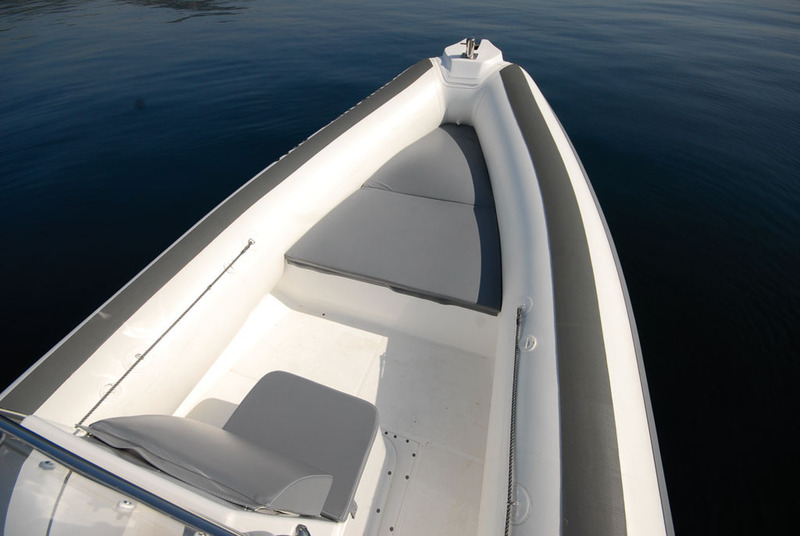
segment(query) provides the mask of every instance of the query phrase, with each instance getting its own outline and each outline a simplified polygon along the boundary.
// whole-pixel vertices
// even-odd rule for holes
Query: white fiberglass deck
[[[251,316],[246,325],[221,358],[177,411],[178,415],[186,415],[220,425],[257,380],[270,371],[285,370],[367,400],[378,406],[381,432],[388,453],[383,464],[371,460],[362,479],[366,492],[360,489],[356,496],[359,508],[355,523],[347,523],[347,532],[364,524],[383,533],[391,527],[394,534],[452,533],[467,534],[474,532],[477,522],[491,390],[492,363],[489,358],[394,331],[378,333],[332,321],[327,317],[294,311],[272,296],[268,296]]]

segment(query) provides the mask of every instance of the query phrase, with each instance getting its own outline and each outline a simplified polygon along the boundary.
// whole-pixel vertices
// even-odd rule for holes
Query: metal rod
[[[474,51],[476,48],[476,38],[466,38],[466,51],[464,54],[465,57],[469,59],[474,59]]]
[[[513,507],[517,504],[514,500],[514,496],[516,476],[515,460],[516,438],[516,415],[519,365],[520,359],[520,344],[522,319],[524,312],[524,307],[517,308],[514,360],[512,386],[510,428],[509,459],[508,483],[506,513],[505,528],[505,536],[510,536],[513,513]]]
[[[247,244],[239,253],[217,276],[206,288],[154,342],[147,349],[144,353],[136,355],[136,359],[126,371],[122,375],[101,397],[97,402],[79,421],[76,426],[81,426],[125,379],[133,370],[151,351],[185,316],[211,289],[221,278],[255,242],[253,239],[249,239]]]

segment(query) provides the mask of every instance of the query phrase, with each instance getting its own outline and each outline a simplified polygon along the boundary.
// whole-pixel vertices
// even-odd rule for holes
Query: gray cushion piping
[[[427,300],[444,305],[450,305],[457,306],[496,316],[500,313],[498,309],[489,306],[485,306],[479,303],[475,303],[459,300],[455,298],[441,295],[429,292],[422,292],[417,289],[396,284],[396,283],[376,278],[372,278],[351,273],[334,270],[327,267],[306,261],[286,256],[287,263],[301,268],[308,269],[325,274],[343,277],[357,281],[373,284],[385,287],[395,292],[406,295]]]
[[[116,449],[134,452],[152,466],[173,477],[198,489],[225,500],[253,510],[275,510],[274,505],[281,502],[282,494],[300,482],[311,480],[327,483],[328,489],[322,488],[326,494],[332,481],[332,476],[301,462],[273,452],[264,450],[242,438],[211,426],[206,426],[232,439],[226,445],[235,450],[244,447],[240,454],[253,463],[264,462],[267,456],[272,464],[278,464],[282,467],[290,467],[289,472],[294,471],[289,482],[286,475],[276,476],[277,480],[286,480],[287,484],[278,489],[274,489],[274,478],[271,489],[264,487],[249,495],[240,491],[207,473],[215,471],[215,466],[206,464],[204,469],[203,462],[193,463],[188,459],[181,459],[181,452],[173,451],[147,438],[136,438],[135,428],[117,427],[115,418],[99,421],[89,426],[79,426],[91,437]],[[262,475],[268,480],[274,476],[266,473]],[[176,423],[181,423],[180,418],[175,417]],[[137,416],[139,420],[149,416]],[[312,513],[319,516],[319,510]],[[185,448],[193,448],[191,443]],[[161,418],[170,416],[151,416]],[[128,437],[134,431],[133,437]],[[308,514],[313,512],[300,512]]]
[[[258,510],[262,507],[241,494],[219,482],[209,478],[198,471],[179,470],[173,461],[126,442],[107,436],[102,439],[89,428],[83,428],[90,436],[113,448],[134,452],[141,458],[160,471],[216,497],[253,510]],[[203,477],[222,489],[222,491],[200,483]],[[187,473],[193,473],[202,478],[187,478]],[[170,471],[164,470],[165,464],[171,467]],[[184,476],[178,478],[177,472]]]
[[[370,188],[387,192],[389,192],[394,195],[401,195],[409,197],[428,199],[445,203],[472,207],[480,209],[495,210],[495,206],[476,205],[474,204],[431,196],[411,194],[387,188],[383,188],[376,186],[368,185],[364,185],[363,188]]]

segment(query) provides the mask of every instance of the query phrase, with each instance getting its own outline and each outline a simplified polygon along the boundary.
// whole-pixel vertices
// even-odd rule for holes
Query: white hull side
[[[266,371],[286,369],[373,402],[385,418],[380,427],[419,445],[413,454],[384,441],[373,451],[361,494],[362,516],[344,525],[309,519],[312,534],[356,534],[391,527],[398,533],[446,532],[502,535],[506,524],[512,403],[516,403],[516,460],[512,501],[513,535],[572,534],[582,526],[621,528],[628,534],[672,534],[671,522],[638,344],[622,275],[604,219],[576,153],[539,89],[523,70],[530,103],[540,111],[541,122],[522,117],[509,85],[509,65],[498,56],[467,78],[460,58],[423,62],[382,90],[255,177],[187,233],[0,396],[0,405],[36,416],[28,421],[31,428],[105,466],[114,466],[179,504],[206,511],[234,526],[291,532],[291,521],[235,511],[192,495],[185,489],[85,446],[48,421],[70,428],[76,423],[123,415],[153,414],[199,415],[210,399],[224,402],[205,414],[207,419],[221,418]],[[397,153],[446,122],[474,126],[491,179],[501,243],[503,304],[497,317],[396,293],[386,288],[286,265],[283,253]],[[596,362],[608,379],[591,386],[608,405],[604,410],[613,426],[600,431],[613,442],[598,462],[613,465],[586,489],[618,489],[622,494],[582,513],[584,495],[574,493],[576,449],[565,437],[601,438],[581,428],[571,404],[583,404],[571,390],[594,380],[573,375],[563,360],[572,358],[564,341],[576,326],[563,326],[565,280],[553,258],[555,229],[562,226],[547,183],[551,165],[537,161],[531,149],[531,129],[548,132],[551,156],[560,162],[580,218],[567,225],[582,229],[599,329]],[[518,398],[512,402],[517,309],[523,307]],[[406,467],[416,471],[406,483],[381,476],[409,455]],[[124,374],[126,380],[94,410],[100,397]],[[34,389],[46,377],[59,378],[50,391]],[[125,371],[145,355],[129,375]]]

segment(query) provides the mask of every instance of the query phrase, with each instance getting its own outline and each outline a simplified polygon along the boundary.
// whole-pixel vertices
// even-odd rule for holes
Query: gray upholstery
[[[490,181],[479,142],[473,128],[461,125],[445,124],[397,155],[384,165],[366,182],[365,186],[416,196],[477,206],[494,210],[494,202]]]
[[[378,428],[378,410],[368,402],[286,372],[272,372],[263,377],[244,399],[225,425],[224,429],[271,451],[319,468],[325,473],[333,476],[333,483],[322,511],[322,516],[341,521],[355,511],[354,495]]]
[[[92,436],[113,447],[133,451],[155,467],[180,480],[223,499],[255,510],[264,509],[308,515],[319,515],[334,480],[331,475],[293,457],[266,449],[235,434],[198,421],[165,415],[144,415],[104,419],[82,428]]]
[[[491,185],[475,131],[469,126],[444,125],[402,151],[383,166],[361,188],[333,210],[286,252],[287,263],[387,286],[395,290],[443,303],[459,305],[492,314],[499,313],[502,297],[502,284],[499,234]]]

